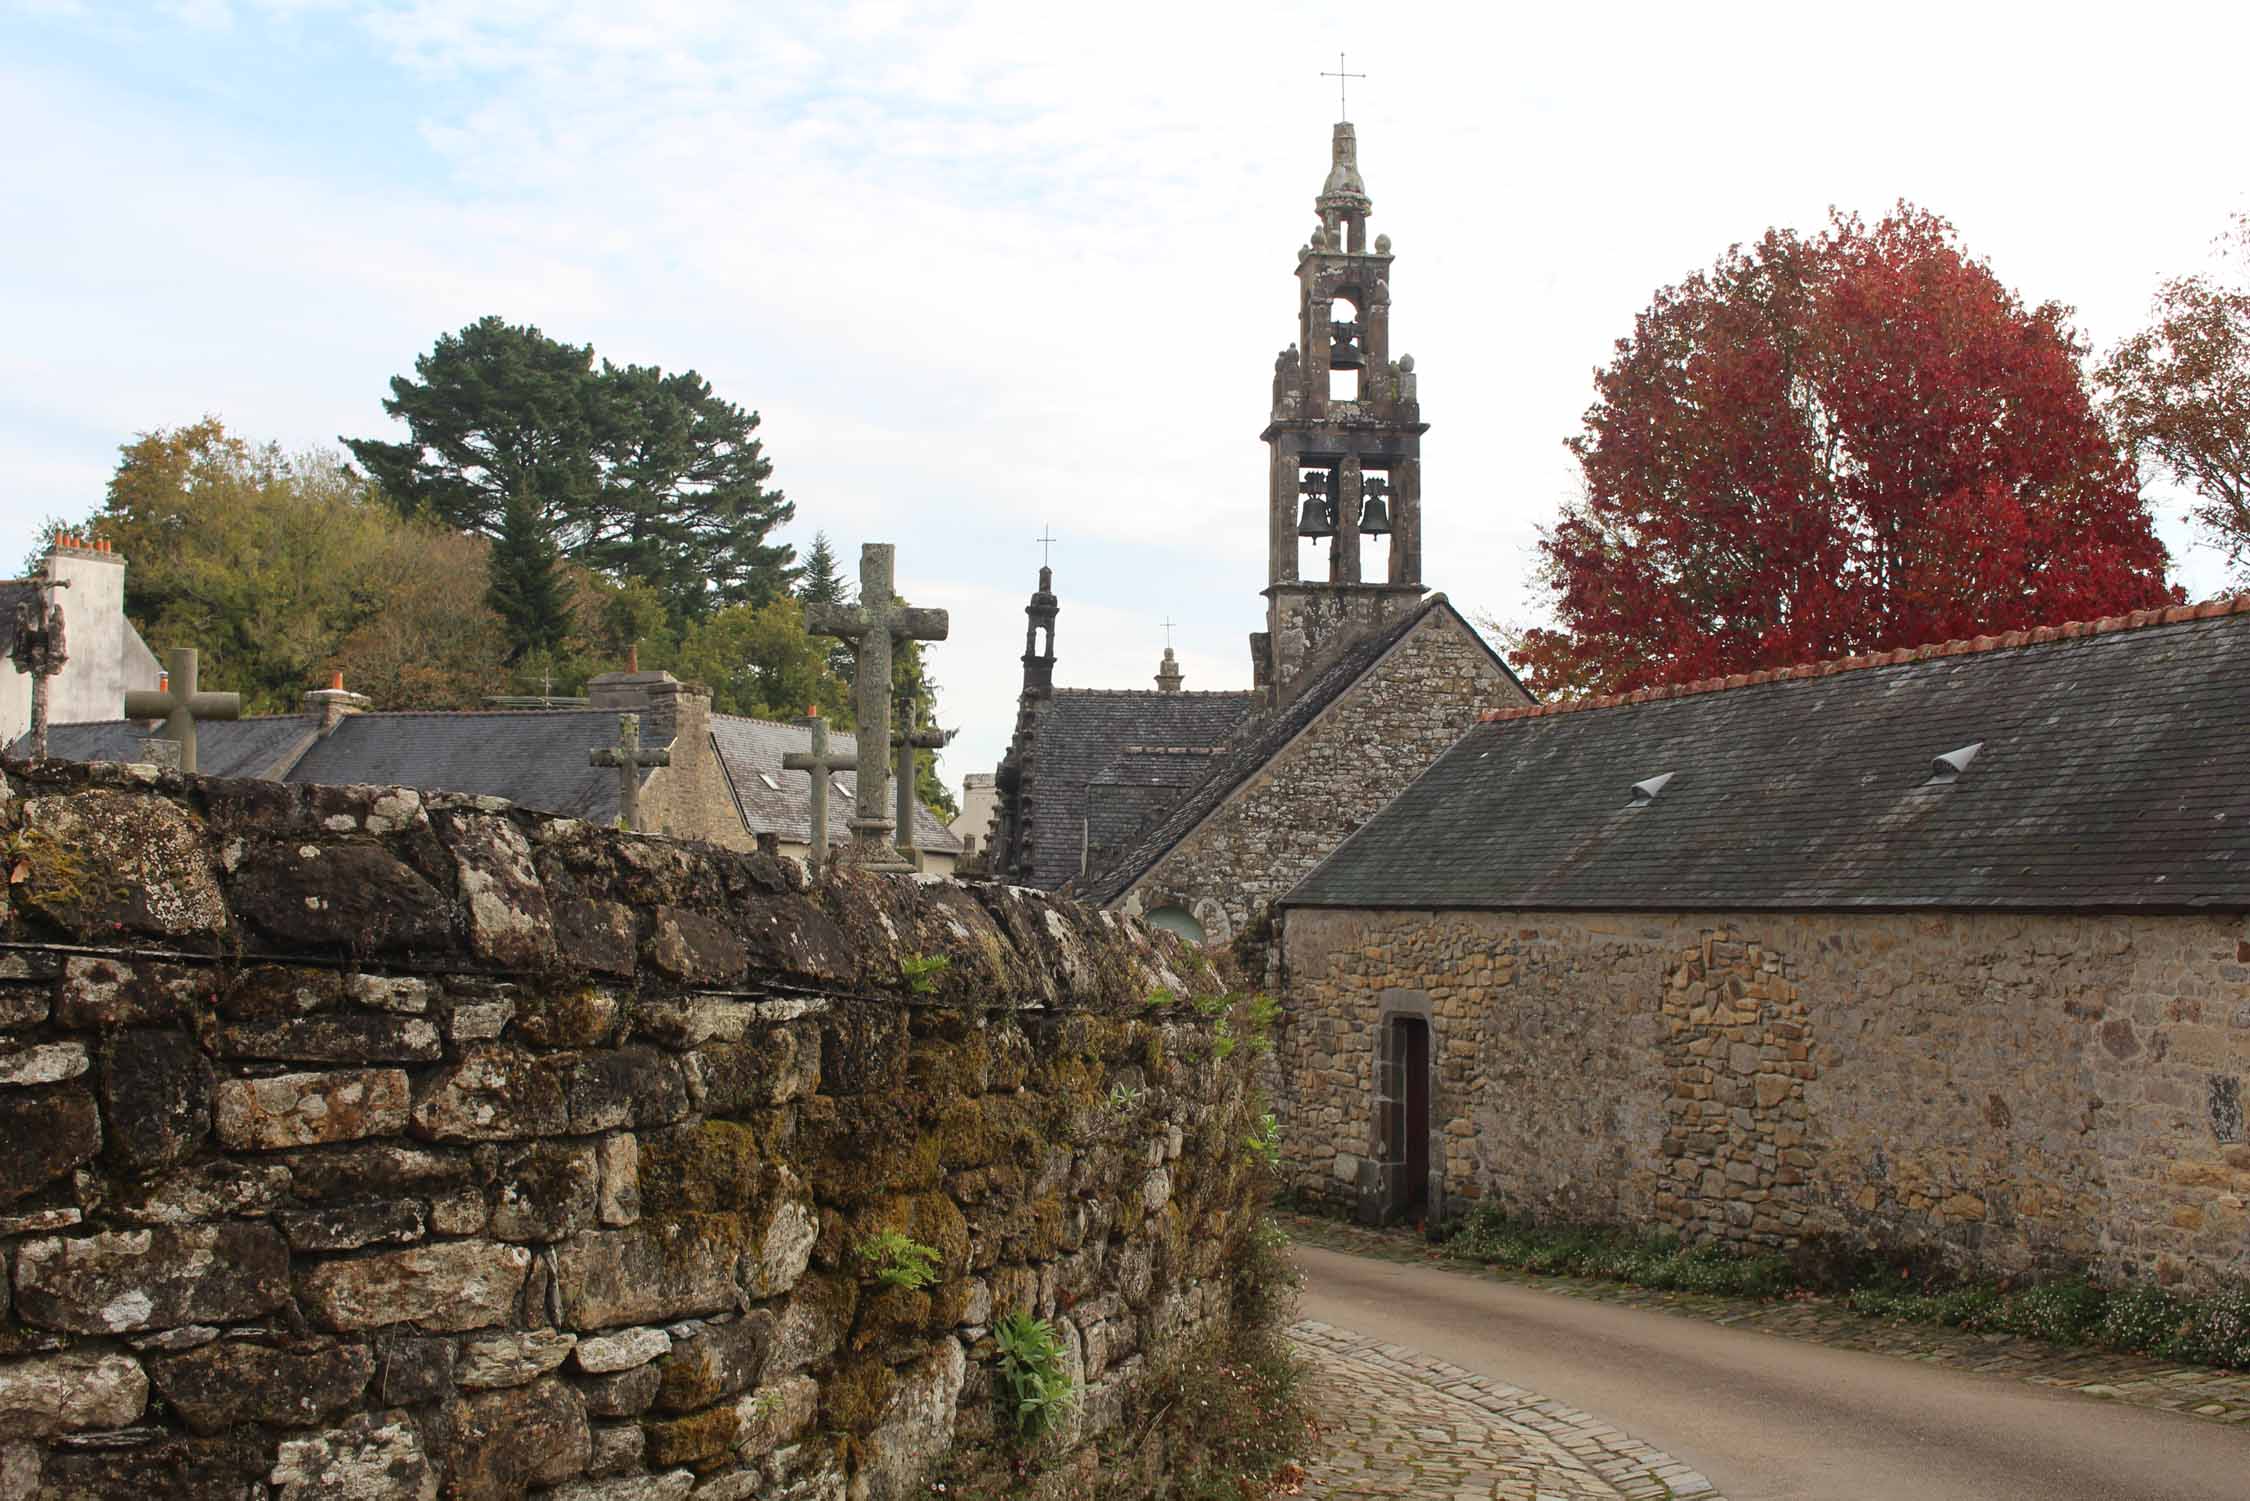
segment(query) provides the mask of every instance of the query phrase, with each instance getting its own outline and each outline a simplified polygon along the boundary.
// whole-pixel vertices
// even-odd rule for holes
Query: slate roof
[[[201,723],[197,731],[199,770],[204,774],[224,777],[251,778],[265,776],[297,750],[315,731],[318,719],[305,715],[284,715]],[[131,762],[141,758],[140,743],[159,727],[155,722],[114,720],[50,725],[49,754],[58,759],[92,762]],[[14,755],[29,755],[30,737],[27,733],[10,748]]]
[[[1219,747],[1154,748],[1131,744],[1089,782],[1086,801],[1087,835],[1094,868],[1098,870],[1133,836],[1172,807],[1187,792],[1209,776]]]
[[[1079,876],[1083,841],[1087,836],[1087,787],[1130,746],[1205,748],[1221,745],[1250,712],[1258,696],[1253,692],[1165,692],[1158,690],[1055,689],[1050,696],[1034,701],[1024,800],[1032,843],[1028,884],[1052,890]]]
[[[1698,685],[1592,704],[1490,715],[1296,887],[1284,905],[1405,908],[1660,910],[1819,909],[2250,910],[2250,785],[2241,754],[2250,725],[2250,596],[2241,599]],[[1933,782],[1933,758],[1981,741],[1981,750],[1951,783]],[[1669,772],[1672,778],[1646,806],[1630,806],[1632,785]]]
[[[781,768],[784,753],[810,751],[811,734],[809,726],[737,716],[710,715],[712,741],[747,827],[754,833],[772,832],[785,842],[809,845],[811,823],[809,774]],[[930,809],[917,804],[914,843],[918,849],[958,855],[963,843]],[[829,835],[833,845],[850,839],[848,823],[857,780],[853,772],[843,771],[832,774],[848,792],[840,794],[831,786],[828,802]],[[856,756],[857,741],[853,732],[830,730],[827,740],[832,753]],[[778,787],[766,786],[768,776]]]
[[[1098,905],[1115,900],[1213,812],[1237,789],[1267,764],[1427,618],[1440,609],[1459,617],[1443,594],[1435,594],[1380,632],[1352,641],[1323,667],[1313,667],[1311,680],[1300,685],[1297,696],[1275,714],[1245,722],[1223,748],[1205,778],[1158,821],[1146,828],[1101,869],[1088,884],[1087,899]]]
[[[287,772],[287,782],[345,785],[399,785],[504,798],[527,807],[608,824],[618,816],[617,772],[589,765],[589,751],[616,743],[618,714],[612,709],[362,713],[347,717]]]

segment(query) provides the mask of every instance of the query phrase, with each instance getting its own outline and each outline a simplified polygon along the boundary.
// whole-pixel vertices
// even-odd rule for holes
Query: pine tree
[[[837,559],[825,531],[816,531],[813,542],[804,559],[796,592],[797,598],[803,603],[840,604],[848,598],[848,588],[839,570]]]
[[[527,494],[518,494],[504,505],[490,557],[489,602],[506,626],[511,663],[533,653],[556,651],[561,646],[570,628],[566,584],[561,574],[559,553],[540,506]]]

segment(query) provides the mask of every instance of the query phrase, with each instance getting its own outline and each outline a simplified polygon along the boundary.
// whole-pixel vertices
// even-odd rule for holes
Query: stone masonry
[[[1291,909],[1282,939],[1288,1013],[1278,1054],[1290,1179],[1300,1196],[1360,1210],[1364,1162],[1385,1152],[1370,1105],[1378,1032],[1387,1014],[1426,1015],[1431,1031],[1433,1158],[1447,1203],[1489,1198],[1541,1218],[1675,1227],[1689,1238],[1787,1249],[1816,1242],[1907,1251],[1995,1274],[2082,1269],[2203,1288],[2250,1273],[2250,1151],[2240,1099],[2250,1064],[2250,947],[2238,916],[1473,913]]]
[[[1460,737],[1471,704],[1522,701],[1521,692],[1466,623],[1448,609],[1437,609],[1355,684],[1112,903],[1134,914],[1174,905],[1196,916],[1213,945],[1230,941]]]
[[[1144,1415],[1141,1375],[1172,1342],[1221,1331],[1231,1314],[1217,1270],[1253,1224],[1249,1067],[1217,1058],[1204,1018],[1148,1008],[1156,988],[1192,997],[1215,983],[1197,952],[1131,922],[1011,888],[850,874],[810,887],[790,862],[608,831],[470,796],[188,778],[149,767],[54,765],[10,774],[0,808],[10,872],[0,924],[0,1497],[15,1501],[556,1497],[556,1501],[876,1501],[916,1494],[948,1450],[999,1465],[992,1323],[1011,1308],[1054,1318],[1085,1400],[1058,1445],[1066,1451]],[[884,1286],[861,1248],[894,1229],[936,1249],[938,1279],[924,1288]]]

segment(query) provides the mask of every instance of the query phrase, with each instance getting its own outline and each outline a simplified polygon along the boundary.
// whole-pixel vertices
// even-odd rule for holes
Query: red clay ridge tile
[[[1698,695],[1778,681],[1823,677],[1844,671],[1976,654],[2155,626],[2250,613],[2250,592],[2219,596],[2202,602],[2140,610],[2124,614],[1941,642],[1652,687],[1572,701],[1486,711],[1478,717],[1480,723],[1496,723]]]

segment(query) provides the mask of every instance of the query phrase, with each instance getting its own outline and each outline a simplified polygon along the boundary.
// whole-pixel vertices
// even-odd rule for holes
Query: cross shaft
[[[906,731],[912,709],[911,704],[901,703],[900,708],[900,729],[891,736],[896,758],[896,834],[898,845],[911,861],[917,849],[914,840],[914,812],[917,802],[916,750],[921,749],[940,750],[952,740],[952,732],[931,727]]]
[[[808,865],[817,880],[828,859],[828,795],[830,775],[837,770],[858,770],[857,754],[847,755],[831,751],[825,721],[814,705],[804,722],[810,727],[810,752],[785,752],[782,764],[785,771],[807,771],[811,775]]]
[[[591,749],[588,764],[597,767],[616,768],[619,774],[619,820],[627,831],[641,832],[639,813],[640,771],[644,768],[670,765],[669,747],[643,747],[639,740],[639,715],[634,713],[619,713],[618,718],[618,740],[614,746]]]

